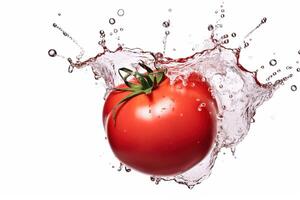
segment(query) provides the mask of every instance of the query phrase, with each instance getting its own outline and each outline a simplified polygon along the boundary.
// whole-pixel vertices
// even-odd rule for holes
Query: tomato
[[[174,85],[170,85],[170,81],[166,76],[161,82],[150,94],[140,94],[129,99],[118,107],[115,117],[113,117],[114,107],[127,95],[131,93],[127,91],[112,91],[107,98],[103,110],[103,121],[109,143],[114,154],[124,164],[146,174],[167,176],[179,174],[188,170],[201,161],[209,152],[213,144],[216,133],[216,115],[217,109],[215,100],[212,98],[208,83],[201,80],[201,76],[193,73],[187,80],[187,84],[183,85],[182,81],[176,81]],[[126,85],[121,85],[117,88],[126,88]]]

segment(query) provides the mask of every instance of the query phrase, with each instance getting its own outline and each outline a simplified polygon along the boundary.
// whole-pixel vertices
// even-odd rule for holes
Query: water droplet
[[[53,23],[53,27],[55,27],[56,29],[57,25],[56,23],[55,23]]]
[[[117,12],[117,15],[120,16],[124,16],[125,13],[123,9],[119,9]]]
[[[278,62],[274,59],[273,59],[269,61],[269,63],[271,66],[275,66],[277,63]]]
[[[300,72],[300,68],[297,68],[296,71],[299,72]]]
[[[99,31],[100,35],[105,35],[105,31],[103,30],[101,30]]]
[[[265,16],[261,21],[261,23],[266,23],[267,19]]]
[[[227,38],[225,41],[224,39],[224,44],[228,44],[229,42],[229,40]]]
[[[170,33],[170,31],[165,31],[165,35],[169,35]]]
[[[61,13],[58,13],[58,16],[61,16]]]
[[[57,53],[55,49],[51,49],[48,51],[48,55],[51,57],[55,57],[57,54]]]
[[[200,113],[202,111],[202,107],[200,106],[199,105],[197,109]]]
[[[225,10],[226,9],[221,9],[221,13],[222,11],[224,14]]]
[[[232,33],[231,35],[232,37],[236,37],[236,33]]]
[[[117,33],[119,31],[116,29],[114,29],[114,33]]]
[[[298,54],[300,54],[300,50],[298,50]]]
[[[264,69],[264,65],[263,66],[262,64],[261,69]]]
[[[287,66],[286,69],[289,70],[293,68],[292,66]]]
[[[63,31],[63,35],[65,36],[69,36],[69,34],[67,32]]]
[[[131,170],[131,169],[125,166],[125,170],[126,172],[130,172]]]
[[[254,117],[253,119],[252,117],[250,120],[251,123],[254,123],[255,121]]]
[[[115,19],[114,18],[110,18],[109,21],[109,22],[111,25],[115,24]]]
[[[221,14],[221,18],[224,18],[226,16],[223,14]]]
[[[164,21],[162,24],[163,27],[168,28],[170,25],[170,21],[168,20],[169,21]]]
[[[244,42],[244,48],[246,48],[250,45],[249,44],[248,42]]]
[[[75,68],[71,65],[69,65],[68,70],[69,73],[72,73],[74,69]]]
[[[211,31],[215,28],[214,27],[211,23],[208,27],[208,30]]]
[[[220,83],[219,88],[223,88],[223,85],[221,84]]]
[[[297,86],[296,85],[292,85],[291,88],[292,91],[296,91],[297,90]]]
[[[151,176],[150,179],[151,181],[155,181],[155,178]]]

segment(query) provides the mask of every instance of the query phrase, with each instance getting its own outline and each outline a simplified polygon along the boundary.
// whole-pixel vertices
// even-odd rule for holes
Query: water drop
[[[223,14],[221,14],[221,18],[224,18],[226,16]]]
[[[162,24],[163,27],[168,28],[170,25],[170,21],[168,20],[169,21],[164,21]]]
[[[165,31],[165,35],[169,35],[170,33],[170,31]]]
[[[232,33],[231,35],[232,37],[236,37],[236,33]]]
[[[261,23],[266,23],[267,19],[265,16],[261,21]]]
[[[69,65],[68,70],[69,73],[72,73],[74,69],[75,68],[71,65]]]
[[[55,57],[57,54],[57,53],[55,49],[51,49],[48,51],[48,55],[51,57]]]
[[[130,172],[131,170],[131,169],[125,166],[125,170],[126,172]]]
[[[114,33],[117,33],[119,31],[116,29],[114,29]]]
[[[292,85],[291,88],[292,91],[296,91],[297,90],[297,86],[296,85]]]
[[[244,42],[244,48],[246,48],[250,45],[249,44],[248,42]]]
[[[229,42],[229,40],[227,38],[225,41],[224,39],[224,44],[228,44]]]
[[[287,66],[286,69],[289,70],[293,68],[292,66]]]
[[[269,63],[271,66],[275,66],[277,63],[278,62],[274,59],[273,59],[269,61]]]
[[[123,9],[119,9],[117,12],[117,15],[120,16],[124,16],[125,13]]]
[[[58,16],[61,16],[61,13],[58,13]]]
[[[210,24],[208,27],[208,30],[211,31],[214,29],[213,25]]]
[[[114,18],[110,18],[109,21],[109,22],[111,25],[115,24],[115,19]]]
[[[262,64],[261,69],[264,69],[264,65],[263,66]]]
[[[299,72],[300,72],[300,68],[297,68],[296,71]]]
[[[63,31],[63,35],[65,36],[69,36],[69,34],[67,32]]]
[[[55,27],[56,29],[57,25],[56,23],[55,23],[53,23],[53,27]]]
[[[199,105],[197,109],[200,113],[202,111],[202,107],[200,106]]]
[[[223,85],[221,84],[220,83],[219,88],[223,88]]]
[[[224,13],[225,11],[225,9],[221,9],[221,12]]]
[[[105,31],[103,30],[101,30],[99,31],[100,35],[105,35]]]
[[[155,179],[152,175],[150,178],[151,181],[155,181]]]
[[[300,50],[298,50],[298,54],[300,54]]]

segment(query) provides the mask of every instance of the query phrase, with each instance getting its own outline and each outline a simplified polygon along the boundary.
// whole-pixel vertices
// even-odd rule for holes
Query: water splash
[[[204,160],[189,170],[180,175],[167,177],[156,177],[152,176],[151,180],[157,184],[162,180],[168,181],[173,180],[180,184],[186,185],[191,189],[196,185],[200,183],[210,175],[216,159],[222,148],[230,148],[234,154],[236,146],[247,136],[251,123],[254,123],[254,116],[258,107],[271,98],[276,89],[291,77],[291,74],[275,81],[272,84],[269,80],[277,74],[273,75],[267,79],[267,83],[261,83],[257,78],[257,71],[251,72],[247,70],[240,64],[239,59],[242,48],[228,48],[222,45],[229,43],[229,35],[236,38],[236,33],[222,35],[220,38],[216,38],[215,31],[223,26],[217,21],[215,26],[209,25],[207,30],[211,31],[211,37],[205,42],[209,48],[185,58],[172,59],[159,52],[155,53],[137,48],[133,49],[120,46],[113,51],[106,47],[105,42],[105,33],[102,29],[99,34],[103,41],[99,44],[103,47],[103,51],[95,56],[83,61],[72,62],[72,60],[68,59],[71,69],[79,69],[90,66],[94,74],[95,79],[104,79],[108,95],[110,90],[123,82],[117,72],[119,68],[125,66],[133,70],[140,70],[139,63],[142,61],[147,65],[152,68],[158,67],[167,69],[167,76],[172,84],[177,80],[185,81],[191,73],[200,73],[204,78],[201,80],[207,82],[211,86],[210,91],[212,95],[216,100],[218,106],[217,123],[217,136],[213,147]],[[266,18],[263,18],[258,26],[257,26],[244,37],[244,48],[250,46],[246,40],[253,32],[266,22]],[[170,25],[170,21],[165,21],[162,26],[167,29]],[[56,51],[52,49],[48,52],[50,56],[56,55]],[[277,63],[276,60],[272,59],[269,64],[274,67]],[[110,18],[109,23],[113,25],[115,22],[114,18]],[[223,18],[225,10],[221,8],[221,18]],[[293,85],[290,90],[296,91],[298,88]],[[165,37],[165,45],[168,34],[166,32]],[[121,163],[119,169],[122,170],[123,166]],[[261,69],[265,68],[262,65]],[[197,109],[202,109],[201,106]]]

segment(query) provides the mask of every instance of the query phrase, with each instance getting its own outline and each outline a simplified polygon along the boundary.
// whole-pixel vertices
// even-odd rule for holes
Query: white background
[[[116,163],[104,138],[105,134],[101,122],[102,99],[104,92],[101,84],[96,85],[90,70],[77,70],[72,74],[67,73],[67,63],[63,60],[48,57],[47,52],[49,48],[54,48],[63,55],[75,57],[79,49],[52,27],[52,23],[56,22],[68,31],[86,49],[87,57],[97,54],[98,30],[103,29],[111,32],[112,28],[108,23],[109,17],[115,17],[117,22],[115,26],[125,28],[120,38],[128,47],[141,47],[148,50],[162,51],[161,42],[164,30],[161,25],[163,20],[171,18],[169,49],[176,48],[175,56],[189,55],[193,46],[199,44],[208,36],[207,25],[215,22],[217,17],[213,12],[220,7],[220,1],[215,0],[197,1],[100,1],[79,1],[81,2],[50,0],[52,1],[2,1],[0,7],[0,55],[1,59],[0,70],[0,199],[113,199],[117,198],[146,199],[158,198],[179,199],[251,199],[255,196],[277,199],[299,199],[300,159],[299,135],[300,91],[292,92],[289,85],[300,83],[298,74],[284,86],[277,91],[273,98],[258,109],[256,119],[248,136],[237,148],[236,159],[231,156],[228,150],[219,156],[210,178],[192,190],[172,182],[163,182],[157,185],[150,181],[149,177],[135,172],[118,172],[111,167]],[[242,55],[242,63],[253,69],[267,63],[273,57],[277,58],[280,66],[291,65],[296,66],[295,61],[300,58],[297,52],[300,48],[299,5],[296,0],[272,1],[251,0],[247,1],[229,1],[225,2],[224,33],[235,32],[242,36],[258,24],[262,17],[268,17],[268,23],[257,31],[252,37],[253,41]],[[125,10],[124,18],[117,17],[116,12],[120,7]],[[171,14],[166,11],[170,8],[174,9]]]

